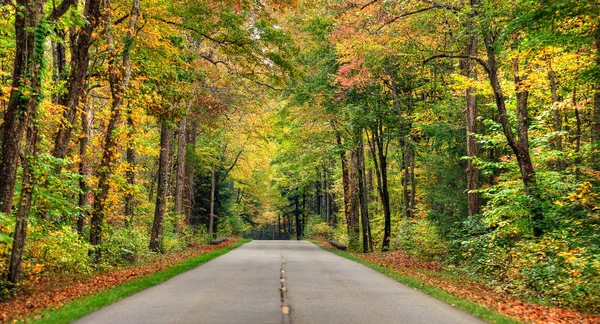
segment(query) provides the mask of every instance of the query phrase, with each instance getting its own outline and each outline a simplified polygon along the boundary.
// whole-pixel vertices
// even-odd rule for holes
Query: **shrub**
[[[398,231],[392,242],[392,249],[400,249],[408,253],[427,260],[440,259],[444,257],[447,253],[445,241],[438,233],[438,229],[434,222],[427,219],[402,219],[398,225]]]
[[[305,236],[308,237],[321,236],[330,239],[333,237],[334,231],[327,222],[317,219],[309,219],[306,225],[305,230]]]
[[[43,272],[54,273],[88,273],[91,269],[88,254],[91,245],[69,226],[64,226],[54,229],[48,229],[41,226],[31,226],[29,230],[28,241],[26,245],[23,266],[25,274],[31,277]]]
[[[135,228],[117,228],[105,234],[101,247],[104,253],[102,261],[109,264],[116,265],[128,264],[133,263],[149,253],[148,247],[149,241],[149,237],[144,230],[142,231]]]

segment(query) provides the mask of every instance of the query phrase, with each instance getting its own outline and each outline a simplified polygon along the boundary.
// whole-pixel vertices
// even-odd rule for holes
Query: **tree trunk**
[[[20,148],[20,144],[24,134],[27,120],[32,113],[32,109],[37,106],[39,100],[41,88],[44,54],[44,47],[46,40],[46,32],[40,26],[46,4],[46,0],[20,0],[16,1],[19,11],[15,16],[15,55],[13,63],[12,85],[8,107],[4,115],[1,157],[0,164],[0,211],[9,215],[13,204],[13,199]]]
[[[21,195],[17,211],[15,227],[13,237],[13,242],[9,267],[8,281],[16,285],[19,281],[22,269],[22,258],[25,244],[27,229],[27,222],[32,202],[33,188],[35,184],[34,170],[37,153],[38,130],[36,117],[37,111],[37,106],[33,106],[29,111],[32,115],[26,117],[27,129],[25,156],[23,160],[23,181]]]
[[[109,181],[112,171],[113,161],[117,143],[113,133],[116,129],[120,118],[123,99],[131,77],[131,69],[130,52],[140,8],[140,0],[134,0],[129,17],[129,27],[125,41],[126,45],[122,54],[122,63],[116,62],[117,54],[114,45],[114,41],[111,24],[107,23],[106,33],[108,46],[108,50],[111,56],[108,69],[111,94],[111,113],[104,141],[104,148],[102,160],[100,166],[98,186],[95,194],[93,213],[91,219],[90,242],[94,250],[89,252],[94,255],[95,262],[98,262],[101,256],[101,251],[99,248],[102,238],[102,229],[104,218],[106,200],[110,186]]]
[[[370,221],[369,216],[369,203],[368,192],[366,184],[366,177],[364,155],[364,145],[362,139],[362,129],[357,129],[355,135],[355,141],[356,159],[352,159],[354,163],[353,167],[356,173],[358,188],[358,193],[362,230],[363,252],[368,253],[370,249],[369,225]]]
[[[71,38],[71,55],[70,74],[67,81],[68,88],[66,93],[58,98],[58,104],[65,106],[66,108],[63,115],[63,120],[55,137],[55,143],[53,155],[58,158],[65,158],[80,100],[85,91],[88,67],[90,58],[89,49],[95,40],[95,30],[103,22],[102,4],[102,0],[87,0],[84,6],[84,13],[86,23],[76,31],[74,33]],[[56,172],[60,172],[61,166],[58,165]]]
[[[169,165],[170,155],[170,151],[172,132],[166,121],[162,121],[161,131],[160,148],[161,149],[159,158],[158,183],[155,210],[151,237],[149,247],[153,251],[158,252],[161,250],[164,222],[164,217],[166,208],[167,190],[167,176]]]
[[[281,216],[282,215],[278,214],[278,232],[277,239],[280,240],[281,240]]]
[[[295,208],[295,219],[296,235],[296,239],[299,240],[302,238],[302,233],[301,229],[300,216],[299,201],[299,197],[297,194],[294,198]]]
[[[371,131],[371,134],[369,144],[370,150],[373,158],[376,174],[378,186],[378,190],[382,204],[384,215],[384,234],[382,246],[382,250],[385,251],[389,250],[389,247],[391,235],[391,212],[387,172],[387,154],[383,137],[383,126],[381,121],[378,121]]]
[[[358,220],[359,216],[358,205],[357,188],[358,186],[356,172],[354,167],[357,156],[355,150],[350,150],[350,159],[348,159],[346,151],[343,145],[341,134],[338,129],[337,130],[333,121],[331,124],[336,136],[336,143],[338,147],[340,157],[342,172],[343,198],[344,211],[349,239],[349,246],[350,250],[355,250],[358,248],[359,238],[359,229]]]
[[[559,106],[560,97],[558,96],[557,89],[558,87],[556,79],[556,73],[551,70],[548,73],[548,77],[550,84],[551,96],[552,100],[553,118],[553,127],[555,132],[562,132],[562,118]],[[554,147],[557,151],[561,152],[561,155],[558,160],[556,164],[559,170],[564,170],[566,166],[565,161],[562,155],[563,147],[563,139],[562,135],[558,134],[553,141]]]
[[[486,47],[488,76],[493,90],[498,112],[498,118],[503,127],[504,134],[508,142],[509,146],[516,156],[520,170],[526,194],[533,200],[533,204],[530,208],[532,215],[534,236],[538,237],[542,235],[542,231],[540,226],[544,216],[539,208],[539,194],[536,187],[535,172],[530,155],[528,137],[527,112],[527,106],[528,92],[520,88],[522,79],[519,73],[518,59],[513,60],[513,69],[515,73],[515,85],[517,89],[517,128],[518,140],[516,139],[509,120],[504,100],[505,100],[499,80],[493,39],[489,34],[485,34],[484,39]]]
[[[480,214],[480,194],[473,191],[478,190],[480,185],[479,176],[479,171],[473,160],[479,153],[479,146],[474,135],[477,133],[477,121],[478,111],[476,94],[476,89],[472,87],[468,87],[465,92],[466,116],[466,127],[467,171],[467,187],[468,209],[468,216],[471,217],[476,214]],[[465,52],[466,56],[477,57],[478,49],[479,40],[476,32],[472,31],[472,26],[468,26],[469,30],[469,37]],[[477,72],[475,68],[475,63],[469,59],[462,59],[460,62],[462,74],[473,81],[477,76]],[[479,0],[470,0],[470,4],[473,8],[478,4]],[[468,24],[471,25],[471,20]]]
[[[89,207],[89,202],[88,195],[90,190],[87,184],[87,179],[91,178],[91,171],[88,165],[87,148],[92,139],[92,126],[91,128],[92,112],[91,106],[85,98],[86,108],[81,114],[81,119],[82,135],[80,139],[80,149],[79,153],[80,157],[79,168],[79,173],[80,177],[79,184],[80,191],[79,196],[79,202],[80,214],[77,221],[77,230],[79,234],[82,234],[89,213],[88,209]]]
[[[594,93],[593,116],[592,129],[591,136],[593,148],[592,153],[592,166],[596,171],[600,170],[600,102],[600,81],[596,79],[595,91]],[[600,67],[600,22],[595,29],[595,44],[596,50],[595,63],[596,67]]]
[[[129,109],[127,118],[127,122],[129,130],[129,138],[128,145],[126,151],[126,161],[128,165],[126,170],[127,190],[128,188],[125,198],[125,226],[129,228],[132,224],[134,216],[134,203],[135,181],[135,172],[136,156],[134,140],[135,133],[135,127],[132,115],[133,113],[133,109]]]
[[[215,215],[214,215],[215,193],[216,188],[215,173],[215,163],[213,160],[211,171],[211,188],[210,201],[209,220],[209,224],[208,233],[210,237],[213,237],[214,231],[214,219]]]
[[[330,221],[329,220],[327,216],[327,204],[326,199],[327,201],[326,195],[327,197],[326,180],[326,171],[324,165],[321,171],[321,194],[320,209],[319,214],[323,216],[326,216],[326,222]]]
[[[576,121],[576,126],[575,149],[575,162],[574,160],[576,178],[579,179],[580,175],[580,167],[582,160],[580,153],[581,143],[582,134],[581,129],[582,122],[578,106],[577,96],[576,85],[574,85],[573,92],[573,105],[575,113]]]
[[[194,166],[190,163],[185,163],[185,173],[184,196],[185,194],[184,203],[184,210],[185,218],[184,222],[186,226],[190,225],[192,205],[193,205],[194,178],[195,174]],[[191,161],[193,156],[192,156],[196,143],[196,135],[197,125],[195,121],[192,121],[189,128],[186,129],[186,160]]]
[[[186,165],[185,161],[186,145],[186,130],[187,118],[183,117],[179,122],[178,139],[178,146],[176,172],[175,204],[174,211],[178,218],[183,213],[184,206],[185,169]],[[178,220],[175,225],[178,226],[180,222]]]

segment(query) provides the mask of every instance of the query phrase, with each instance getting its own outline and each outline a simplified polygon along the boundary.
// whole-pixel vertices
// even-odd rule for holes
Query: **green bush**
[[[229,216],[225,216],[219,224],[219,236],[236,236],[240,235],[248,230],[251,227],[244,223],[241,217],[233,215]]]
[[[333,238],[334,231],[327,222],[323,221],[319,219],[309,219],[306,225],[305,230],[305,236],[307,237],[322,236],[328,239]]]
[[[88,254],[90,247],[88,242],[69,226],[64,226],[57,228],[45,228],[41,226],[30,226],[29,230],[28,239],[30,243],[26,244],[23,263],[25,272],[28,276],[34,276],[39,273],[88,273],[91,269]]]
[[[163,235],[162,249],[164,253],[173,252],[177,252],[182,250],[186,248],[187,245],[184,239],[171,231],[165,231]]]
[[[408,220],[404,219],[398,223],[398,231],[391,243],[393,249],[400,249],[408,253],[424,259],[431,260],[435,259],[439,260],[446,256],[447,252],[445,240],[438,234],[438,230],[435,223],[427,219],[412,219]]]
[[[102,242],[103,257],[102,261],[109,264],[118,265],[134,263],[149,253],[148,247],[149,243],[149,237],[146,232],[135,228],[116,228],[109,232],[105,233],[105,236]]]

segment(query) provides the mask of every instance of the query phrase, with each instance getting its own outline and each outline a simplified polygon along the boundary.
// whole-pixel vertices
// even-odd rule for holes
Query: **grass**
[[[523,323],[516,319],[499,313],[482,305],[469,300],[451,295],[439,288],[423,283],[418,279],[406,276],[372,262],[362,259],[344,251],[334,250],[322,246],[318,241],[310,241],[325,250],[369,267],[391,278],[412,288],[417,289],[427,294],[445,302],[490,323],[507,324]]]
[[[61,308],[43,311],[24,320],[29,323],[49,323],[53,324],[64,323],[69,323],[101,308],[116,302],[143,290],[157,285],[177,275],[195,268],[244,244],[251,240],[246,239],[225,247],[188,259],[161,272],[154,273],[150,275],[132,280],[112,288],[89,296],[66,303]]]

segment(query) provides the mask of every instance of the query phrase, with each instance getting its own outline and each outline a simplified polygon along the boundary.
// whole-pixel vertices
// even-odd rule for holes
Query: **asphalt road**
[[[369,268],[320,249],[311,243],[303,241],[253,241],[195,269],[173,278],[164,283],[141,292],[80,319],[76,323],[290,323],[298,324],[339,323],[480,323],[483,322],[447,304],[401,284]]]

